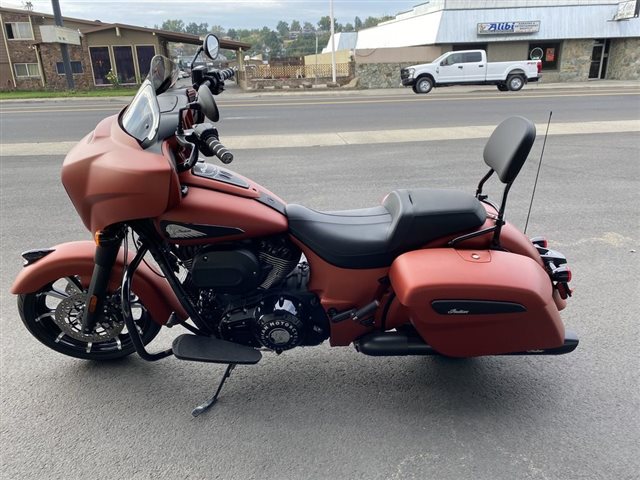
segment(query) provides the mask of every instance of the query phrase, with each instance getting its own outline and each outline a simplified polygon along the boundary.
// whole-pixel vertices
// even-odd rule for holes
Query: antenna
[[[533,203],[534,197],[539,176],[545,147],[549,128],[552,115],[552,111],[550,111],[546,130],[545,134],[541,153],[538,167],[533,189],[531,200],[528,212],[524,229],[524,233],[526,234],[528,224]]]

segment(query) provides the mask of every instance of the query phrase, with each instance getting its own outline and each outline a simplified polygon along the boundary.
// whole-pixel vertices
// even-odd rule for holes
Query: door
[[[453,53],[441,61],[437,71],[438,75],[437,83],[460,83],[464,81],[464,76],[463,53]]]
[[[467,52],[463,54],[463,63],[464,81],[472,83],[481,82],[485,81],[487,68],[486,62],[482,60],[482,52]]]
[[[594,41],[589,72],[589,79],[604,79],[606,76],[606,71],[607,67],[610,43],[609,39],[598,39]]]

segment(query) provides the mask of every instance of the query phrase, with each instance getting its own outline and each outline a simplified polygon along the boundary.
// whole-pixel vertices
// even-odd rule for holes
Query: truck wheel
[[[433,80],[429,77],[420,77],[416,82],[414,86],[414,91],[419,94],[426,94],[430,92],[433,87]]]
[[[508,91],[508,88],[506,84],[497,84],[497,89],[500,91]]]
[[[507,84],[508,90],[513,91],[519,91],[524,85],[524,80],[522,76],[520,75],[512,75],[514,76],[510,76],[507,80]]]

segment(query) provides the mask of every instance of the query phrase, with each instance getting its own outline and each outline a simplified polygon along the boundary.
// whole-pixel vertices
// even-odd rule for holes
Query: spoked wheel
[[[134,352],[135,348],[128,333],[120,309],[120,299],[119,290],[110,294],[106,299],[103,313],[92,333],[86,334],[81,331],[81,323],[86,301],[86,290],[77,276],[63,278],[44,286],[37,292],[19,295],[18,300],[19,313],[26,327],[41,343],[58,352],[77,358],[95,360],[111,360],[124,357]],[[142,303],[134,296],[131,302],[133,316],[140,336],[146,345],[157,335],[161,327],[152,318]]]

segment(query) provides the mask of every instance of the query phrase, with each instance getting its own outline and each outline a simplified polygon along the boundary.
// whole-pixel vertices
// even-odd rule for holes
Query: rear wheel
[[[524,84],[524,78],[520,75],[512,75],[514,76],[510,76],[507,80],[507,86],[510,91],[518,91],[523,88]]]
[[[77,358],[93,360],[111,360],[121,358],[133,353],[135,349],[123,320],[120,308],[120,297],[119,290],[108,295],[105,301],[104,312],[92,333],[86,334],[81,331],[81,322],[86,302],[86,290],[76,275],[60,279],[46,285],[36,292],[18,295],[18,309],[23,322],[32,335],[46,346],[60,353]],[[131,304],[133,316],[139,333],[144,343],[149,343],[157,334],[161,327],[155,322],[139,299],[133,296]]]
[[[420,77],[416,82],[414,86],[414,92],[420,94],[427,94],[432,90],[433,86],[433,80],[429,77]]]

